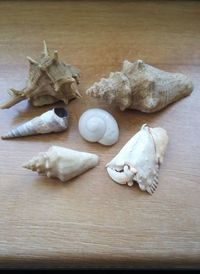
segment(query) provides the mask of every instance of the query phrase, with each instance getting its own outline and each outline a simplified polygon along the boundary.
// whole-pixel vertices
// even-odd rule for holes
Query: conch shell
[[[79,120],[79,126],[78,124],[80,134],[83,138],[90,142],[97,142],[99,143],[107,146],[112,145],[118,141],[119,135],[119,130],[118,125],[114,117],[108,112],[102,109],[98,108],[93,108],[84,112],[81,116]]]
[[[42,134],[53,132],[60,132],[66,130],[68,126],[68,112],[63,108],[55,108],[53,109],[48,111],[39,116],[36,117],[29,121],[24,123],[21,125],[13,129],[5,135],[0,138],[4,139],[9,139],[24,136]]]
[[[168,141],[168,137],[166,131],[162,128],[158,127],[154,128],[151,128],[144,124],[139,132],[131,138],[114,158],[106,165],[109,176],[116,182],[120,184],[127,184],[131,186],[136,182],[138,183],[141,190],[146,191],[151,194],[156,190],[158,182],[158,174],[160,165],[163,161],[164,153],[165,153]]]
[[[49,56],[48,49],[44,40],[44,49],[40,57],[35,60],[30,57],[27,57],[30,65],[29,74],[29,79],[27,85],[24,89],[20,90],[10,89],[10,97],[7,102],[3,103],[0,107],[3,109],[11,107],[22,100],[29,99],[31,103],[35,106],[41,106],[51,104],[58,101],[63,101],[67,105],[70,100],[74,98],[81,97],[78,91],[77,86],[79,82],[79,70],[69,64],[65,64],[59,61],[58,56],[58,52],[54,51],[53,57]]]
[[[193,86],[191,80],[186,76],[180,73],[172,73],[161,70],[144,63],[141,59],[133,63],[126,60],[123,63],[123,67],[121,72],[110,73],[110,75],[108,79],[103,78],[100,82],[96,83],[87,90],[86,94],[102,99],[110,104],[113,104],[119,106],[120,110],[130,109],[134,109],[149,113],[158,111],[170,104],[188,95],[192,92]]]
[[[88,153],[84,152],[81,152],[65,148],[57,146],[51,146],[47,152],[41,152],[38,156],[34,157],[27,163],[23,167],[31,170],[36,171],[40,174],[44,174],[50,178],[59,178],[63,182],[65,182],[96,166],[99,161],[99,157],[95,154]]]

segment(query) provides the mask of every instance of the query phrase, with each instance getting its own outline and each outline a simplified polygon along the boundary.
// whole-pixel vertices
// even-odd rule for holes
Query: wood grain
[[[23,88],[27,77],[28,62],[24,58],[28,55],[36,59],[42,48],[42,39],[46,40],[51,50],[57,49],[63,60],[76,66],[81,70],[81,78],[80,91],[84,97],[80,100],[74,100],[68,106],[70,116],[69,129],[64,133],[30,137],[6,141],[0,139],[0,266],[64,267],[81,266],[124,266],[128,267],[161,266],[182,266],[187,267],[200,266],[200,117],[199,77],[200,73],[200,2],[190,1],[126,1],[17,1],[0,1],[0,100],[4,99],[9,88]],[[135,111],[120,112],[119,110],[87,97],[84,92],[93,82],[113,71],[120,70],[124,58],[133,61],[141,58],[147,63],[162,69],[187,74],[194,82],[194,90],[192,94],[158,113],[146,114]],[[143,123],[147,123],[151,126],[161,126],[168,131],[170,141],[165,158],[160,171],[158,191],[152,196],[140,191],[137,186],[130,188],[118,185],[111,181],[106,172],[105,165],[140,128]],[[54,144],[79,150],[97,153],[101,159],[97,167],[65,184],[38,175],[22,168],[22,164],[41,151],[45,151]],[[88,143],[81,138],[78,132],[77,123],[82,112],[91,107],[101,107],[111,112],[117,119],[120,129],[120,138],[118,143],[111,147],[104,147],[99,144]],[[34,108],[24,101],[7,110],[0,110],[0,131],[1,135],[16,125],[44,112],[51,107]]]

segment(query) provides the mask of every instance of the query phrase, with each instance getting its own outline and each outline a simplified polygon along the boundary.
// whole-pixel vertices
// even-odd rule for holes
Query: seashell
[[[99,161],[99,157],[95,154],[88,153],[84,152],[81,152],[65,148],[57,146],[51,146],[47,152],[41,152],[38,156],[34,157],[27,163],[23,167],[31,170],[36,171],[40,174],[44,174],[50,178],[59,178],[63,182],[65,182],[96,166]]]
[[[54,132],[60,132],[66,130],[68,126],[68,112],[63,108],[55,108],[53,109],[48,111],[39,116],[38,116],[31,120],[27,122],[26,122],[19,126],[13,129],[5,135],[0,138],[4,139],[9,139],[24,136],[42,134]]]
[[[141,130],[131,138],[114,158],[106,165],[109,176],[116,182],[120,184],[127,184],[131,186],[136,182],[138,183],[141,190],[146,191],[151,194],[157,189],[158,181],[158,176],[159,168],[163,160],[164,155],[167,147],[168,139],[167,133],[164,129],[159,127],[155,128],[151,128],[144,124],[141,128]]]
[[[170,104],[188,95],[192,92],[193,86],[191,80],[186,76],[180,73],[172,73],[161,70],[144,63],[141,59],[133,63],[126,60],[123,63],[123,67],[121,72],[110,73],[110,76],[106,79],[102,78],[100,82],[96,83],[85,92],[93,97],[100,98],[107,102],[118,106],[122,111],[126,109],[134,109],[149,113],[158,111]]]
[[[64,63],[59,61],[58,56],[58,52],[54,50],[54,55],[51,57],[49,54],[46,44],[44,40],[44,48],[42,53],[40,57],[36,60],[32,59],[31,57],[27,57],[30,66],[29,71],[29,77],[27,85],[24,89],[20,90],[11,89],[9,92],[10,98],[4,103],[0,105],[1,109],[9,108],[21,101],[27,99],[35,106],[41,106],[51,104],[61,100],[67,105],[71,99],[82,97],[81,96],[78,91],[77,86],[79,83],[79,70],[69,64]]]
[[[116,121],[112,115],[108,112],[102,109],[98,108],[94,108],[86,111],[82,114],[79,120],[79,126],[78,124],[80,134],[83,138],[90,142],[97,142],[104,145],[112,145],[118,141],[119,135],[119,130],[118,125]]]

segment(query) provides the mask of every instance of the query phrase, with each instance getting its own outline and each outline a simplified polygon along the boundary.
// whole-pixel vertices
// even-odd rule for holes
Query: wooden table
[[[27,54],[36,59],[42,49],[42,40],[46,40],[50,50],[58,49],[61,59],[78,67],[81,71],[80,93],[84,96],[79,100],[73,100],[67,107],[70,114],[69,129],[63,133],[0,141],[0,267],[62,267],[85,266],[111,267],[178,266],[186,267],[200,266],[200,98],[199,94],[200,80],[200,2],[188,1],[71,1],[0,1],[0,100],[4,99],[9,88],[19,89],[24,87],[28,71]],[[91,84],[113,71],[120,71],[124,58],[133,61],[140,59],[163,70],[186,73],[194,82],[194,90],[192,94],[158,113],[148,114],[130,110],[124,112],[86,96],[85,91]],[[166,155],[160,170],[158,190],[151,196],[140,191],[137,186],[130,188],[116,184],[107,175],[105,165],[140,128],[145,122],[150,126],[161,126],[167,130],[170,140]],[[52,145],[58,145],[74,149],[96,153],[100,156],[100,162],[98,166],[67,183],[62,183],[55,179],[49,179],[22,168],[22,164],[42,151],[46,151]],[[120,128],[120,137],[118,143],[111,147],[85,142],[79,134],[77,125],[80,116],[86,109],[100,107],[111,112],[117,120]],[[24,101],[9,109],[0,111],[0,131],[1,135],[15,126],[44,112],[53,106],[34,108]]]

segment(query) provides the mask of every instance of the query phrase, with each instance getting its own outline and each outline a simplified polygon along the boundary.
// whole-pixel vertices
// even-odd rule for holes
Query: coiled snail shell
[[[79,120],[79,126],[78,124],[80,134],[84,139],[90,142],[97,142],[99,143],[107,146],[115,144],[118,140],[119,136],[119,128],[117,123],[114,117],[108,112],[102,109],[98,108],[94,108],[86,111],[82,114]]]

